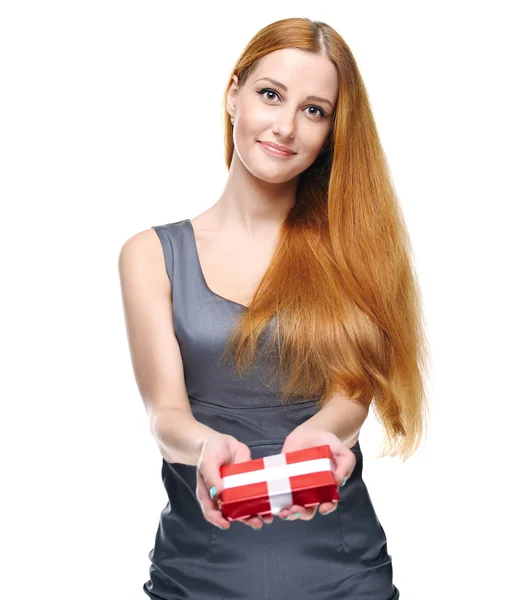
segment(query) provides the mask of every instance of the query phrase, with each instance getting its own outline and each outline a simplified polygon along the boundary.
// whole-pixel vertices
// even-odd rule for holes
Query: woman
[[[350,49],[339,35],[325,23],[292,17],[266,26],[249,42],[234,68],[225,93],[226,159],[229,172],[224,192],[215,204],[197,217],[157,226],[137,234],[124,244],[119,261],[128,336],[135,375],[163,461],[162,476],[169,502],[162,512],[151,557],[150,578],[142,588],[151,599],[236,599],[390,600],[399,598],[384,530],[378,520],[362,477],[362,454],[358,437],[371,405],[386,430],[386,454],[408,458],[418,446],[423,433],[425,398],[422,374],[426,356],[418,287],[412,271],[409,242],[369,105],[367,94]],[[291,505],[278,513],[229,522],[221,513],[221,465],[324,444],[331,446],[341,502],[309,507]]]

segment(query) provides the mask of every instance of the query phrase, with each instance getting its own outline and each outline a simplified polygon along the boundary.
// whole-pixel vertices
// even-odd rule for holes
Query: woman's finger
[[[306,507],[299,505],[293,505],[288,509],[284,509],[279,513],[279,517],[284,520],[292,520],[299,519],[307,521],[313,519],[316,513],[318,505],[310,507]]]
[[[343,486],[351,476],[356,464],[356,459],[355,455],[347,446],[343,446],[340,451],[333,451],[333,457],[335,465],[334,474],[336,481],[339,486]]]
[[[229,521],[225,519],[216,501],[213,500],[210,495],[207,484],[199,470],[197,470],[197,490],[196,494],[205,518],[207,521],[216,526],[225,529],[229,529],[231,525]]]
[[[251,517],[240,519],[237,520],[257,530],[262,528],[264,523],[261,517],[259,516],[253,516]]]
[[[325,502],[321,504],[320,505],[318,511],[321,515],[325,515],[329,514],[334,511],[337,507],[339,502],[335,501],[333,502]]]

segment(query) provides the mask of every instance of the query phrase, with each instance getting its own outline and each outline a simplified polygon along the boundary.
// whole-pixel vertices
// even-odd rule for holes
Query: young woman
[[[236,63],[225,91],[226,161],[229,172],[224,191],[215,204],[196,217],[153,227],[127,240],[118,260],[133,369],[162,458],[162,477],[169,501],[162,511],[151,557],[150,578],[142,587],[148,597],[159,599],[346,600],[391,600],[398,599],[386,537],[363,481],[359,433],[372,405],[386,433],[385,455],[410,457],[422,440],[425,412],[423,369],[427,358],[417,281],[413,275],[410,244],[362,80],[351,52],[342,38],[329,25],[298,17],[272,23],[254,36]],[[221,465],[328,443],[332,451],[340,501],[311,507],[289,506],[276,515],[229,521],[221,514]]]

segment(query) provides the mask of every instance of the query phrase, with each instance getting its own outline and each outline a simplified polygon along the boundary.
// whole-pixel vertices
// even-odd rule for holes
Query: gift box
[[[329,444],[305,449],[273,455],[240,463],[221,466],[220,471],[223,487],[220,497],[220,507],[225,518],[231,521],[257,515],[277,515],[284,508],[288,508],[295,504],[307,507],[317,505],[324,502],[339,501],[339,490],[335,479],[332,455]]]

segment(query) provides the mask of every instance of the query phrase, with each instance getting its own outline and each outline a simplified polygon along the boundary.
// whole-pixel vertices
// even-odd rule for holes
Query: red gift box
[[[220,471],[223,487],[220,497],[220,506],[224,517],[231,521],[256,515],[278,514],[284,508],[288,508],[295,504],[307,507],[317,505],[324,502],[339,501],[339,491],[334,474],[334,467],[330,445],[323,445],[291,452],[272,455],[240,463],[220,466]]]

